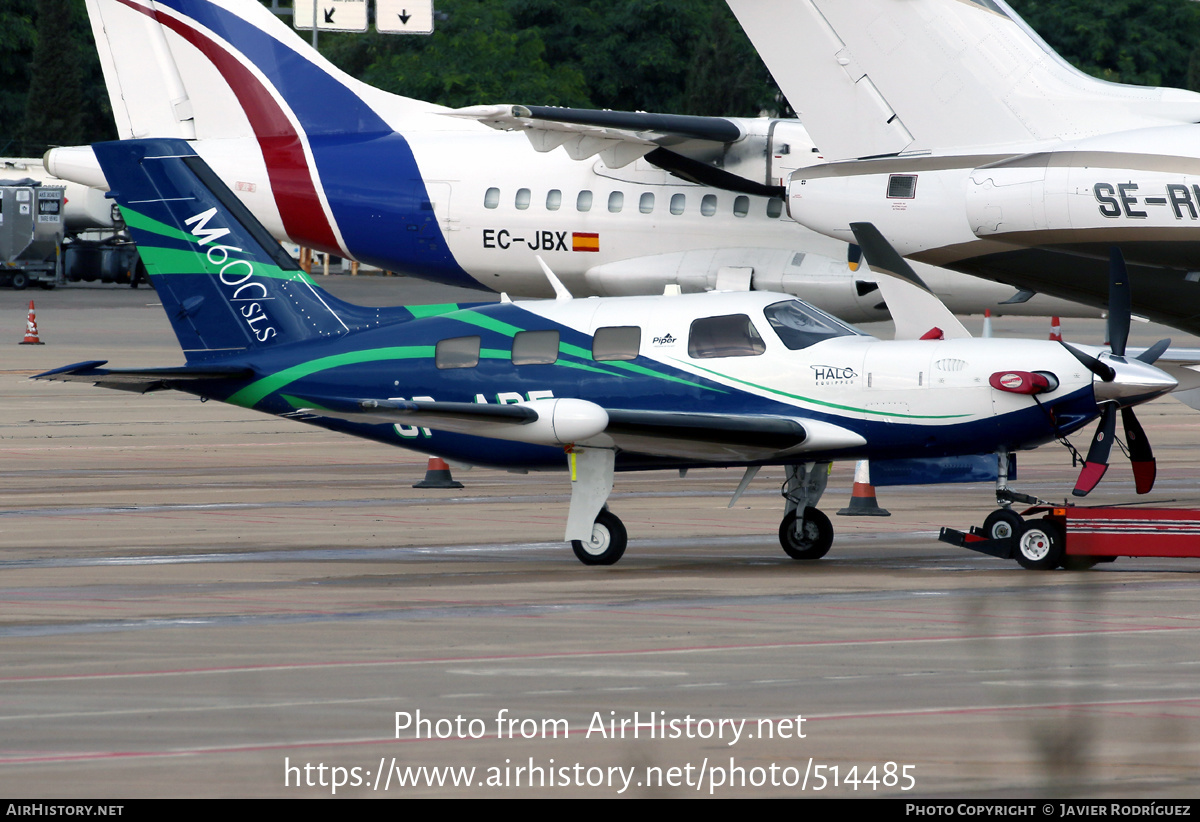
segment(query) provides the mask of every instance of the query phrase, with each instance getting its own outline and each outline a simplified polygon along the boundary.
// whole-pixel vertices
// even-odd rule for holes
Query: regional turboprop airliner
[[[687,291],[758,289],[801,295],[853,323],[888,318],[871,274],[851,271],[846,244],[800,228],[783,214],[783,181],[793,169],[821,161],[803,127],[795,120],[716,118],[494,105],[455,110],[379,91],[334,68],[255,0],[86,0],[120,136],[186,138],[275,237],[393,270],[461,285],[534,297],[551,293],[534,257],[542,256],[576,295],[660,294],[667,283]],[[1096,310],[929,267],[920,273],[960,313],[1098,316]],[[59,177],[104,186],[89,148],[49,151],[46,166]]]
[[[1187,90],[1120,85],[1087,76],[1064,61],[1002,0],[727,0],[765,62],[831,163],[794,171],[788,187],[788,213],[801,224],[832,237],[849,240],[853,221],[872,221],[905,257],[1101,306],[1107,297],[1108,247],[1119,244],[1128,260],[1139,314],[1197,334],[1200,328],[1200,94]]]
[[[856,225],[856,238],[879,277],[902,340],[879,341],[789,295],[757,291],[647,297],[575,298],[544,265],[555,300],[388,308],[361,308],[322,293],[184,140],[129,140],[95,145],[95,151],[182,347],[186,365],[152,369],[108,369],[103,361],[78,363],[37,376],[136,391],[173,389],[460,461],[506,468],[569,471],[571,494],[565,537],[585,565],[613,564],[626,550],[626,529],[607,506],[616,471],[715,466],[746,466],[740,494],[759,465],[786,465],[785,514],[779,529],[782,548],[794,559],[823,557],[834,541],[830,520],[817,508],[832,460],[927,460],[952,456],[997,454],[1002,466],[1011,452],[1060,438],[1099,416],[1101,423],[1076,490],[1086,494],[1105,472],[1118,409],[1122,410],[1139,492],[1153,484],[1154,460],[1131,407],[1175,388],[1175,380],[1151,364],[1168,340],[1137,359],[1123,357],[1130,313],[1113,310],[1111,352],[1040,341],[973,339],[870,225]],[[1041,530],[1026,540],[1033,568],[1055,564]],[[1114,254],[1114,294],[1122,289],[1118,254]],[[1000,470],[996,497],[1001,500],[1008,471]]]

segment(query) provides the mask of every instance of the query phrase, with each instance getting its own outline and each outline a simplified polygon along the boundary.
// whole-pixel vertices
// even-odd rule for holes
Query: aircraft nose
[[[1179,384],[1171,375],[1156,367],[1135,359],[1126,359],[1122,357],[1109,356],[1103,358],[1105,363],[1113,368],[1115,375],[1111,381],[1105,381],[1099,378],[1094,379],[1094,392],[1098,402],[1111,401],[1121,406],[1131,406],[1145,402],[1174,390]]]

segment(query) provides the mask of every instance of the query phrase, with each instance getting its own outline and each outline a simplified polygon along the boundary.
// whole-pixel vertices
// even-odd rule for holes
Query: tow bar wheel
[[[1022,567],[1032,570],[1048,570],[1058,567],[1063,560],[1065,549],[1065,533],[1058,523],[1048,519],[1026,521],[1017,528],[1015,537],[1016,559]]]

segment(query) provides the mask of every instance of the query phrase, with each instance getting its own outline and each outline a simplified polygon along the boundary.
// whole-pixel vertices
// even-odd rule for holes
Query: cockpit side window
[[[692,323],[689,335],[689,356],[699,359],[761,355],[765,350],[764,341],[746,314],[733,314],[697,319]]]
[[[798,350],[806,348],[818,342],[835,337],[862,334],[852,327],[804,303],[794,300],[790,300],[772,304],[764,309],[764,314],[773,329],[787,348],[791,350]]]

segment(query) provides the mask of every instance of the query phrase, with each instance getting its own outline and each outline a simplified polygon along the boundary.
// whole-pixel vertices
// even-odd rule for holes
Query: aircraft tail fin
[[[414,314],[405,308],[376,309],[352,305],[321,291],[184,140],[154,139],[96,143],[95,153],[137,246],[150,276],[189,362],[209,360],[265,347],[343,335],[351,330],[410,319]]]
[[[1185,90],[1131,86],[1107,82],[1086,75],[1067,64],[1001,0],[727,0],[744,29],[826,158],[836,160],[927,150],[1025,144],[1048,139],[1078,139],[1113,130],[1200,121],[1200,95]]]
[[[389,134],[393,129],[383,118],[412,111],[442,110],[438,106],[376,90],[339,70],[299,38],[289,27],[256,0],[85,0],[120,138],[168,137],[203,139],[255,137],[262,143],[292,139],[294,130],[307,134]]]

